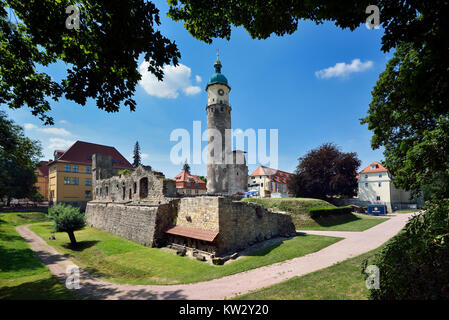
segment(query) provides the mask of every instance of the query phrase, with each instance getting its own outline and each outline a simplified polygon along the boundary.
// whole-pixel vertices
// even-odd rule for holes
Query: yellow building
[[[67,151],[57,150],[54,153],[54,160],[48,163],[49,171],[49,200],[51,204],[64,203],[80,207],[84,209],[88,201],[92,200],[92,173],[91,169],[92,161],[92,155],[96,153],[106,154],[112,156],[112,164],[114,168],[121,169],[133,169],[132,165],[113,147],[95,144],[81,141],[76,141]]]
[[[49,183],[49,176],[48,178],[49,172],[48,161],[40,161],[39,165],[36,170],[37,178],[36,186],[38,190],[38,191],[43,197],[43,201],[48,201],[49,191],[48,187]]]

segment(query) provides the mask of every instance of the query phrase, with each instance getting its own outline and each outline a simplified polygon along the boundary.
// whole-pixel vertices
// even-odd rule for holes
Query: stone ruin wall
[[[128,239],[146,246],[158,246],[163,244],[165,238],[164,229],[174,224],[177,211],[177,200],[174,200],[169,203],[158,205],[126,204],[107,202],[88,202],[86,210],[86,217],[88,225],[114,234]]]
[[[141,244],[151,246],[159,246],[165,238],[164,230],[173,223],[177,214],[177,206],[178,200],[174,198],[176,194],[176,181],[169,179],[165,179],[164,175],[141,166],[128,174],[116,175],[118,170],[112,167],[112,158],[106,155],[97,154],[93,156],[93,164],[94,200],[87,203],[86,210],[86,218],[88,225],[126,238]]]
[[[222,254],[238,250],[260,241],[276,236],[290,236],[296,233],[290,214],[270,211],[256,204],[236,201],[226,197],[220,197],[202,196],[204,197],[184,198],[180,200],[176,225],[213,231],[218,231],[219,235],[215,241],[218,249],[218,254]]]
[[[296,230],[289,213],[277,212],[268,210],[257,204],[236,201],[226,198],[219,198],[219,219],[220,223],[219,227],[220,231],[218,240],[221,253],[229,251],[239,250],[258,242],[277,236],[292,236],[296,234]]]

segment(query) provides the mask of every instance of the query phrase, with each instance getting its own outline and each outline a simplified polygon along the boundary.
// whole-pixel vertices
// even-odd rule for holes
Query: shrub
[[[327,208],[315,208],[310,210],[309,212],[309,216],[314,219],[316,218],[325,217],[332,215],[340,215],[349,214],[353,211],[352,207],[348,206],[343,206],[345,207],[339,207],[331,208],[333,207]]]
[[[449,200],[445,199],[428,206],[426,212],[415,216],[408,222],[403,231],[393,238],[377,256],[369,263],[378,266],[380,273],[380,288],[370,290],[370,298],[376,300],[411,299],[449,299],[449,284],[448,280],[449,268]],[[368,262],[366,260],[362,269],[364,270]]]
[[[68,234],[70,241],[73,246],[77,245],[76,239],[74,235],[74,231],[80,230],[85,227],[85,215],[79,211],[81,210],[75,207],[62,205],[58,207],[58,205],[51,208],[51,209],[55,208],[51,213],[49,208],[49,217],[54,221],[53,227],[55,232],[65,232]]]

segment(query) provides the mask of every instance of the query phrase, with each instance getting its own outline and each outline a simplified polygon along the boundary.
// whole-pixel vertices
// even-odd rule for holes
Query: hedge
[[[332,215],[342,215],[352,213],[353,209],[352,207],[348,206],[342,206],[344,207],[339,207],[331,208],[333,207],[327,208],[315,208],[310,210],[308,215],[312,218],[324,217]]]

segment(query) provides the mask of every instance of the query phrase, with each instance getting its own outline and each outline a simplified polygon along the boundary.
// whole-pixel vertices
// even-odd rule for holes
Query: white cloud
[[[47,146],[48,149],[53,150],[57,149],[61,149],[65,150],[66,149],[70,146],[76,142],[74,141],[61,138],[54,137],[52,138],[48,139],[49,143]]]
[[[25,130],[36,130],[43,133],[55,135],[60,136],[68,136],[72,135],[70,132],[63,128],[47,127],[41,128],[36,126],[36,125],[29,123],[25,123],[24,126]]]
[[[341,63],[337,63],[332,67],[331,67],[314,72],[316,77],[322,79],[327,79],[335,77],[347,77],[349,74],[357,72],[362,72],[369,69],[374,65],[372,61],[361,62],[360,59],[353,59],[351,64]]]
[[[29,123],[25,123],[24,126],[25,130],[31,130],[36,128],[38,127],[33,124]]]
[[[196,75],[195,78],[196,82],[199,83],[203,80],[202,79],[199,75]]]
[[[187,95],[193,95],[198,94],[201,90],[201,88],[197,86],[190,86],[184,89],[184,93]]]
[[[185,65],[181,64],[175,67],[170,65],[166,65],[163,67],[164,75],[163,81],[159,81],[155,76],[147,71],[149,63],[145,61],[138,67],[142,77],[140,84],[149,95],[155,96],[161,98],[167,98],[176,99],[179,95],[179,91],[183,91],[187,95],[193,95],[198,93],[201,91],[200,87],[192,86],[190,78],[191,76],[191,69]]]
[[[66,120],[60,120],[59,122],[62,124],[67,124],[70,123]]]
[[[61,128],[40,128],[39,131],[50,134],[62,136],[70,136],[71,134],[70,132],[65,129]]]
[[[149,155],[145,153],[141,153],[141,158],[144,159],[148,159],[149,157]]]

